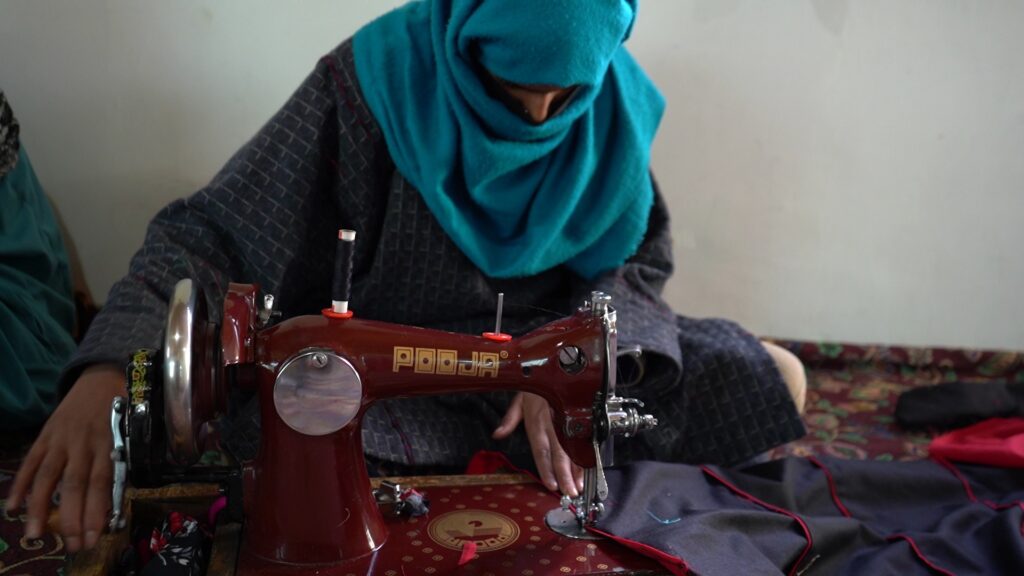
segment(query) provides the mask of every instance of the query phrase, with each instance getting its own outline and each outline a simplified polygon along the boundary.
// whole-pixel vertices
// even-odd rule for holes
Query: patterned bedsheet
[[[1024,353],[949,349],[850,345],[783,341],[777,342],[795,353],[807,367],[809,380],[807,406],[804,418],[809,432],[805,438],[774,450],[772,456],[801,455],[829,455],[847,458],[883,460],[905,460],[925,458],[932,433],[907,433],[896,426],[893,415],[898,396],[908,389],[951,381],[971,382],[1006,381],[1024,382]]]

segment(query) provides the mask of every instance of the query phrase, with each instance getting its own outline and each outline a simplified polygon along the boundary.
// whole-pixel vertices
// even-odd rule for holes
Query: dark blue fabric
[[[1021,534],[1022,509],[1015,503],[1024,499],[1024,471],[960,465],[959,469],[978,501],[972,501],[957,475],[934,461],[900,462],[853,461],[825,458],[819,460],[832,475],[837,496],[851,516],[845,516],[834,502],[826,472],[808,459],[788,458],[737,470],[663,463],[643,462],[607,471],[611,500],[598,527],[615,535],[647,544],[683,559],[695,573],[703,575],[750,575],[801,572],[808,575],[892,575],[943,574],[924,563],[900,535],[911,537],[922,554],[937,568],[953,574],[1024,574],[1024,541]],[[812,543],[807,555],[808,539],[796,520],[744,497],[723,482],[764,502],[798,515],[809,528]]]

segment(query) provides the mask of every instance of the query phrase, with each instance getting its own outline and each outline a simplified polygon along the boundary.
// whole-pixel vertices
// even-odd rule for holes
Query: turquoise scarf
[[[484,273],[492,277],[523,277],[563,264],[589,280],[620,265],[635,252],[644,236],[654,191],[648,170],[651,145],[664,108],[664,99],[622,45],[635,18],[635,0],[426,0],[401,7],[364,27],[353,37],[356,71],[366,102],[380,126],[397,170],[416,187],[447,234]],[[490,93],[482,70],[514,83],[579,87],[559,114],[538,125],[523,119]]]
[[[21,147],[16,166],[0,179],[0,431],[38,427],[46,420],[58,401],[57,379],[75,347],[71,334],[74,321],[74,312],[69,265],[57,223],[25,151]]]

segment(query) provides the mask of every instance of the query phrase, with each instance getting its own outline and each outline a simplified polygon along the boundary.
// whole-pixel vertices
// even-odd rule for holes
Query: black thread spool
[[[338,240],[336,249],[332,287],[332,312],[339,314],[349,314],[348,308],[351,292],[351,283],[354,254],[354,245],[356,234],[354,230],[341,229],[338,233]]]

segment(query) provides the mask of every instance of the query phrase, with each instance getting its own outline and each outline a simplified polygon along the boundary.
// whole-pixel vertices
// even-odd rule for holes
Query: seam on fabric
[[[672,555],[664,551],[645,543],[618,536],[592,526],[588,526],[587,529],[592,532],[606,537],[643,555],[647,556],[656,560],[676,576],[686,576],[690,575],[697,576],[692,570],[684,559],[680,557]]]
[[[969,499],[973,502],[980,503],[995,511],[1000,511],[1012,508],[1019,508],[1024,512],[1024,501],[1017,500],[1007,503],[998,503],[991,500],[979,500],[973,492],[968,479],[959,470],[952,462],[942,457],[936,456],[931,456],[931,459],[951,472],[961,483]],[[1019,529],[1020,536],[1024,539],[1024,517],[1022,520]]]
[[[944,576],[956,576],[956,574],[940,567],[935,564],[924,555],[918,547],[914,539],[906,534],[894,534],[886,537],[886,539],[890,541],[902,539],[907,542],[918,559],[927,567],[935,572]]]
[[[816,458],[808,455],[807,460],[820,469],[824,474],[828,483],[830,494],[835,505],[842,515],[848,518],[854,518],[842,502],[838,494],[837,487],[835,483],[834,478],[827,466],[826,466]]]
[[[972,502],[979,502],[971,487],[969,482],[953,464],[945,458],[937,456],[932,456],[931,459],[941,466],[945,468],[955,476],[960,482],[968,498]]]
[[[789,576],[794,576],[799,574],[799,569],[805,559],[811,551],[813,547],[813,539],[809,528],[805,521],[796,513],[768,503],[740,489],[723,478],[711,470],[706,466],[699,466],[706,475],[710,476],[736,494],[760,506],[769,510],[786,516],[796,521],[802,530],[807,541],[805,548],[788,572]]]

